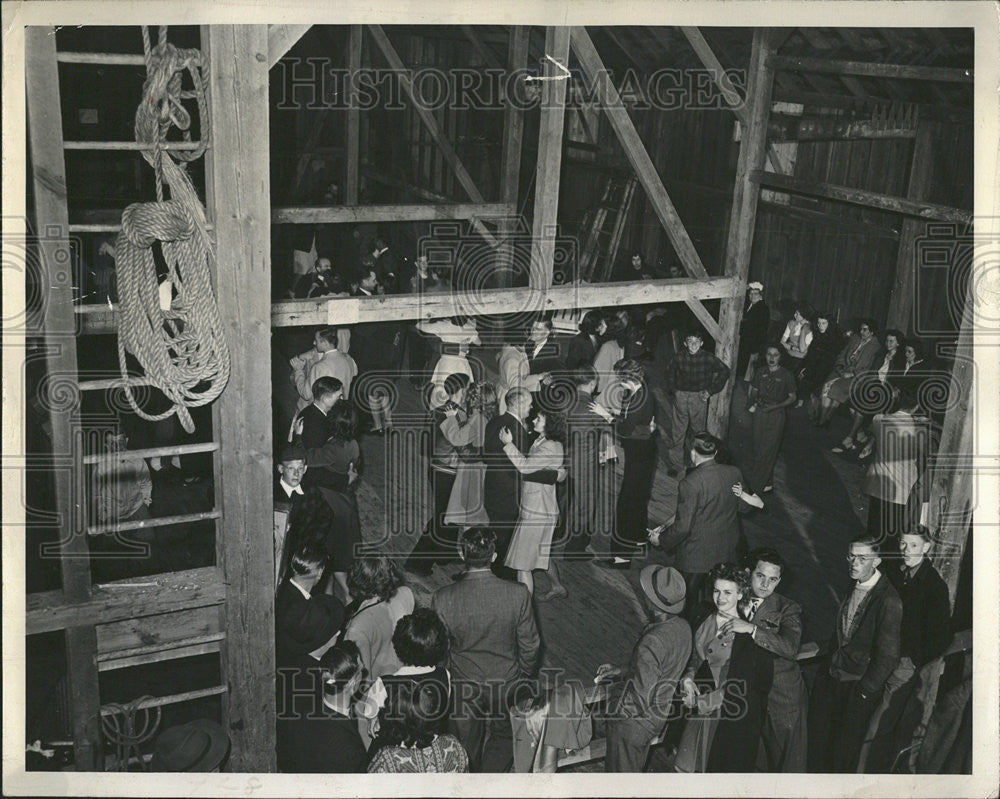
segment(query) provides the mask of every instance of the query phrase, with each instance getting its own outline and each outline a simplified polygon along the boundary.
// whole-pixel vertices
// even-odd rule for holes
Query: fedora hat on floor
[[[229,738],[218,723],[203,718],[185,724],[168,728],[157,737],[151,762],[152,772],[210,772],[221,766],[228,752],[230,744]]]
[[[640,574],[640,584],[648,600],[656,607],[665,612],[675,614],[680,613],[685,604],[686,590],[685,582],[680,572],[672,567],[653,564],[645,567]]]

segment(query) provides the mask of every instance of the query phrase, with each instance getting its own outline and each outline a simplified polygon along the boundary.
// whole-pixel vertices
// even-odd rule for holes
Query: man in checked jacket
[[[673,477],[684,474],[684,453],[690,448],[685,446],[685,440],[690,438],[689,434],[707,429],[707,411],[709,398],[723,389],[729,378],[730,368],[714,355],[703,350],[703,333],[698,329],[691,329],[684,341],[684,348],[677,353],[667,368],[666,387],[672,398],[668,459],[668,476]]]

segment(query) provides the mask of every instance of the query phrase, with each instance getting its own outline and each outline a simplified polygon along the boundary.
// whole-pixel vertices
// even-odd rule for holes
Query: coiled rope
[[[180,49],[166,42],[166,26],[160,26],[157,46],[151,48],[147,27],[142,28],[147,74],[135,122],[136,141],[150,146],[141,153],[155,170],[157,202],[131,204],[124,212],[115,255],[119,294],[118,351],[125,395],[132,409],[145,420],[159,421],[176,413],[185,430],[193,433],[194,425],[188,409],[213,402],[227,385],[230,372],[229,350],[210,281],[215,265],[214,245],[208,236],[205,211],[184,166],[203,154],[208,144],[210,126],[206,96],[208,69],[199,49]],[[161,414],[149,414],[139,407],[130,389],[125,351],[137,358],[149,383],[163,393],[173,405]],[[191,142],[191,116],[181,103],[182,99],[197,99],[201,131],[199,145],[191,150],[163,150],[171,125],[181,131],[184,140]],[[168,310],[162,309],[152,245],[159,240],[174,295]],[[194,90],[182,90],[183,71],[190,72]],[[170,199],[164,201],[163,182],[168,186]]]

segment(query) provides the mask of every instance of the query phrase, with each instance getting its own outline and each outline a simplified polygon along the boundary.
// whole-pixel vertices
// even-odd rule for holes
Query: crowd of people
[[[709,351],[700,328],[677,330],[665,308],[587,312],[575,337],[559,346],[550,319],[539,318],[500,347],[494,379],[468,352],[480,343],[474,319],[433,319],[379,340],[369,331],[326,328],[290,365],[300,401],[277,463],[275,540],[279,767],[284,771],[493,772],[557,761],[537,754],[602,735],[607,739],[606,771],[643,771],[654,743],[665,741],[677,771],[890,771],[907,740],[907,704],[916,691],[922,668],[942,654],[950,639],[948,590],[928,558],[933,544],[918,518],[929,451],[921,347],[890,330],[880,342],[870,319],[842,335],[831,318],[799,305],[782,331],[772,326],[760,283],[750,285],[737,368],[744,379],[754,447],[749,479],[733,464],[724,442],[706,430],[708,403],[730,380],[730,367]],[[739,516],[765,505],[789,413],[806,405],[814,423],[825,428],[839,405],[849,406],[852,427],[833,452],[871,457],[862,486],[871,498],[868,525],[845,552],[852,584],[809,691],[800,666],[802,622],[800,605],[775,590],[788,577],[789,563],[772,547],[749,551]],[[362,546],[356,489],[364,468],[358,436],[392,429],[391,404],[364,380],[372,352],[415,335],[422,345],[407,348],[405,373],[420,391],[427,410],[430,516],[404,564]],[[539,679],[542,655],[535,603],[570,599],[558,563],[569,557],[592,560],[594,567],[627,570],[641,557],[640,586],[650,618],[626,663],[598,667],[599,704]],[[648,517],[654,475],[661,459],[679,494],[674,519],[654,527]],[[403,574],[419,581],[451,563],[462,567],[422,608]],[[560,743],[550,744],[549,732],[518,735],[519,719],[540,717]],[[372,268],[364,291],[376,293],[380,274]],[[356,349],[364,334],[373,336],[371,347]]]

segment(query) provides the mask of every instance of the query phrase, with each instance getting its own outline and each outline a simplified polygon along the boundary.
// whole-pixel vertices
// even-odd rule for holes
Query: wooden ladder
[[[587,214],[583,227],[589,230],[580,261],[580,277],[589,282],[606,282],[616,259],[638,179],[633,174],[625,177],[612,173],[607,178],[599,206]]]
[[[63,141],[58,64],[92,65],[96,68],[145,65],[143,55],[72,52],[57,52],[52,28],[27,28],[26,86],[37,228],[41,261],[49,270],[62,263],[63,279],[47,272],[39,276],[48,289],[39,326],[45,339],[47,371],[75,398],[71,408],[51,410],[53,458],[69,462],[69,470],[54,476],[61,542],[56,549],[62,568],[62,590],[28,595],[26,634],[65,630],[75,764],[76,770],[100,770],[104,759],[99,717],[114,712],[100,703],[99,672],[217,652],[226,663],[225,580],[218,566],[93,585],[87,536],[155,528],[214,519],[219,550],[220,499],[218,441],[128,451],[131,458],[147,458],[213,452],[216,478],[216,507],[209,511],[98,525],[88,525],[86,481],[80,476],[107,456],[82,453],[81,441],[93,440],[94,430],[87,430],[79,410],[80,393],[150,385],[141,377],[79,380],[76,352],[77,315],[90,309],[74,305],[72,268],[68,257],[71,234],[114,233],[120,229],[120,223],[78,224],[69,223],[65,155],[67,151],[141,151],[149,148],[132,141]],[[222,719],[226,720],[228,685],[224,684],[152,698],[144,704],[154,707],[221,695]],[[199,143],[164,143],[164,149],[193,149]]]

